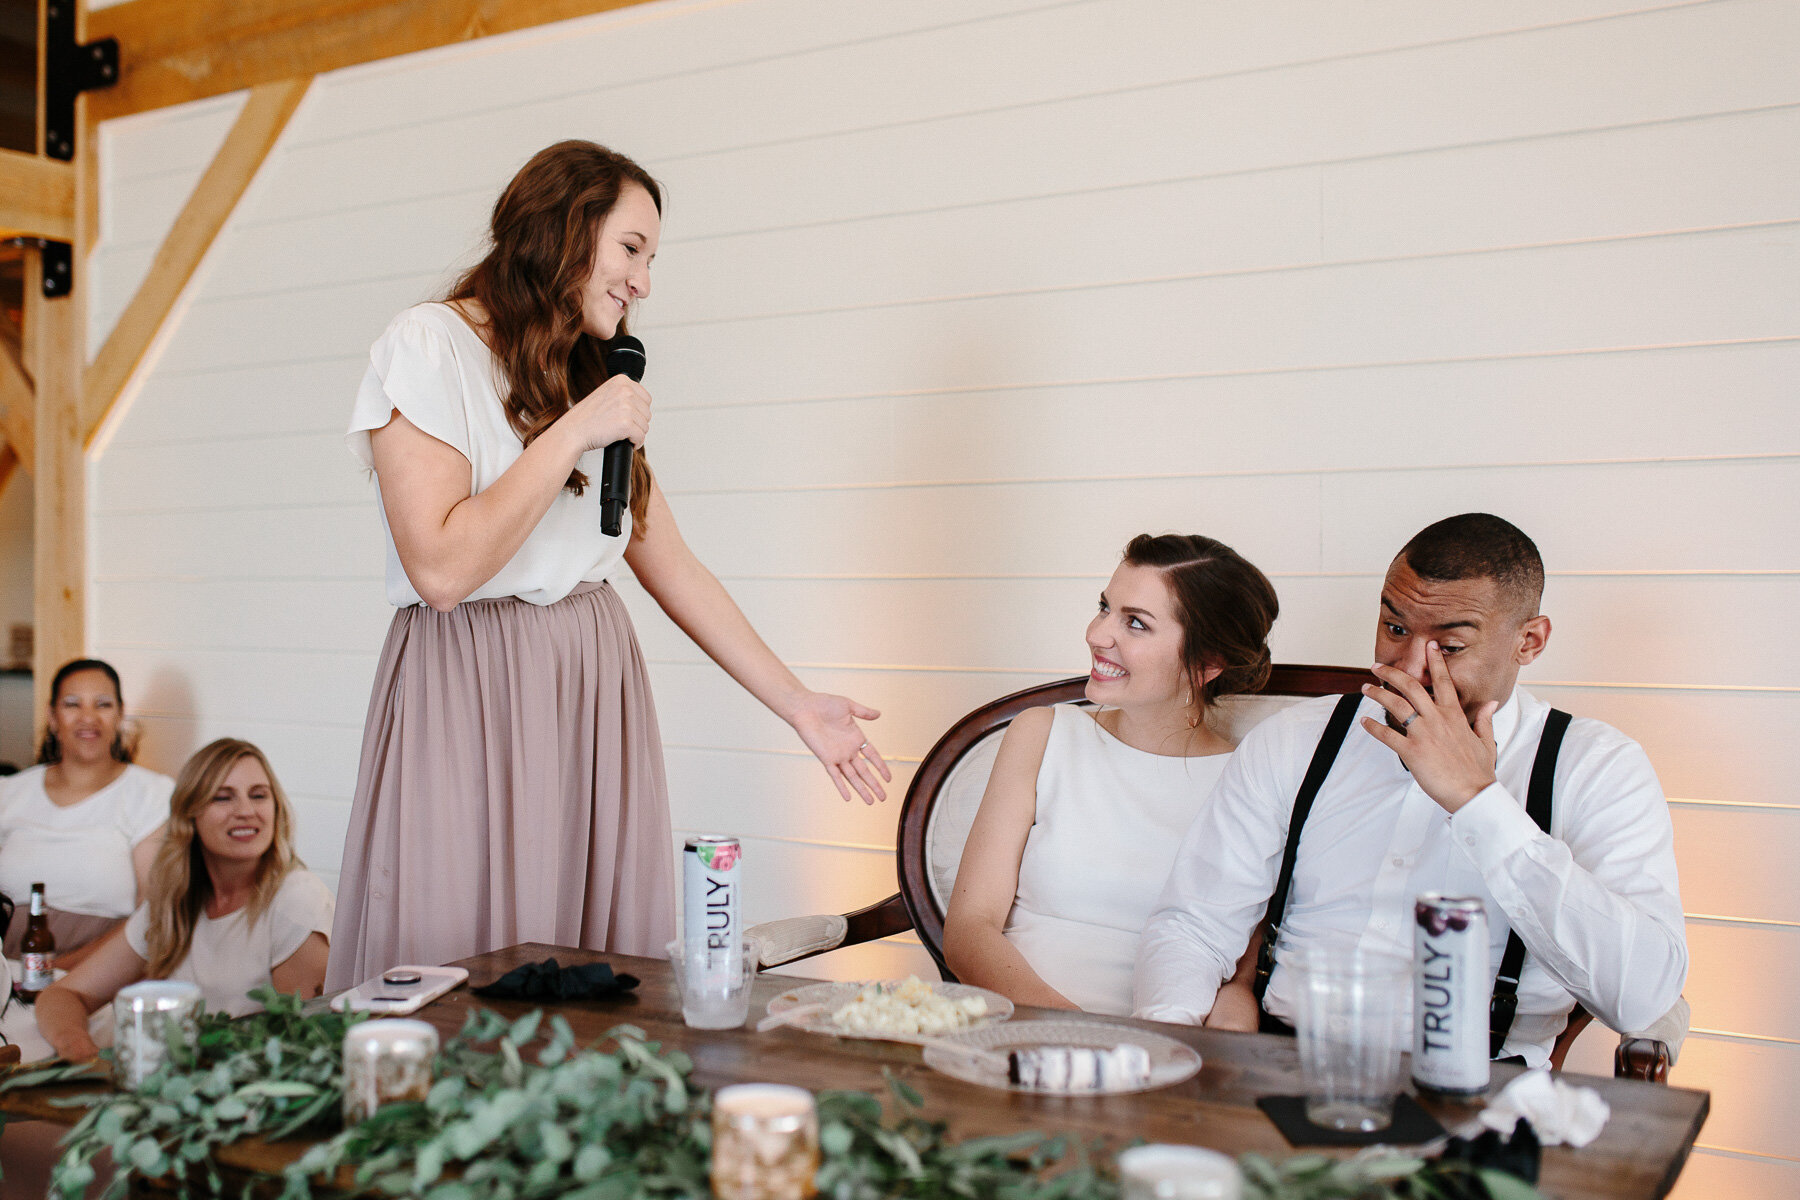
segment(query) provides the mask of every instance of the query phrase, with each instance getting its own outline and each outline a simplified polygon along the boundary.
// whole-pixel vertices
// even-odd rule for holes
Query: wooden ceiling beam
[[[85,40],[117,37],[120,47],[120,82],[88,94],[89,111],[96,120],[108,119],[287,79],[308,77],[347,66],[639,4],[648,0],[133,0],[87,12]]]
[[[73,164],[13,150],[0,150],[0,238],[27,236],[69,242],[74,237],[75,177]]]
[[[81,387],[84,442],[90,442],[160,333],[186,285],[306,93],[309,78],[255,86],[236,121],[159,248],[150,269],[91,366],[86,369]]]

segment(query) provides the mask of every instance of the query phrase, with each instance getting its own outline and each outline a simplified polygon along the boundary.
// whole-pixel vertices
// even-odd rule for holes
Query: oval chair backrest
[[[952,729],[922,762],[901,814],[900,864],[902,894],[921,940],[942,969],[942,921],[953,889],[964,846],[982,798],[1006,727],[1017,713],[1039,705],[1074,702],[1090,708],[1082,697],[1086,677],[1077,677],[1014,694],[974,712]],[[1227,697],[1217,705],[1211,718],[1216,729],[1235,743],[1268,715],[1310,696],[1347,693],[1371,678],[1367,672],[1350,668],[1280,665],[1265,692]]]

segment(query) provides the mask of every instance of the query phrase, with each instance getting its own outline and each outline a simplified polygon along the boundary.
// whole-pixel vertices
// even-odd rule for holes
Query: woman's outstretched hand
[[[821,761],[844,800],[851,800],[853,792],[870,805],[887,797],[882,781],[892,781],[891,773],[880,752],[868,741],[857,720],[875,720],[881,715],[878,711],[837,695],[809,691],[798,706],[791,719],[792,726],[810,751]]]

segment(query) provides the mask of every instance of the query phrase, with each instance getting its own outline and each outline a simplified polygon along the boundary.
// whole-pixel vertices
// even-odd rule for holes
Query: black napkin
[[[1258,1098],[1255,1103],[1268,1115],[1292,1146],[1359,1146],[1376,1144],[1409,1145],[1432,1141],[1445,1133],[1444,1127],[1409,1095],[1402,1093],[1397,1098],[1392,1121],[1388,1127],[1373,1132],[1337,1131],[1314,1124],[1305,1116],[1305,1098],[1301,1096],[1267,1096]]]
[[[602,962],[562,968],[554,958],[514,968],[489,985],[473,990],[473,994],[484,998],[544,1001],[614,999],[637,987],[640,981],[633,975],[622,973],[616,975],[609,964]]]
[[[1435,1162],[1453,1161],[1462,1162],[1474,1167],[1498,1169],[1535,1185],[1539,1176],[1541,1161],[1541,1143],[1528,1119],[1519,1118],[1510,1137],[1502,1138],[1498,1131],[1488,1128],[1472,1139],[1453,1136]]]

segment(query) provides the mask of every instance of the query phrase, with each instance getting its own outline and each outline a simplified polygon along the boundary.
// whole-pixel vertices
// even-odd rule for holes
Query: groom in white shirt
[[[1498,971],[1509,932],[1516,930],[1526,951],[1516,1011],[1499,1054],[1542,1066],[1577,1000],[1615,1031],[1647,1028],[1675,1004],[1686,978],[1687,954],[1668,810],[1653,769],[1637,743],[1602,722],[1577,718],[1569,724],[1555,760],[1550,833],[1540,831],[1524,804],[1550,707],[1515,685],[1519,670],[1542,653],[1552,626],[1539,611],[1544,571],[1535,544],[1512,524],[1489,514],[1462,514],[1423,529],[1393,560],[1382,587],[1376,641],[1378,687],[1367,688],[1302,828],[1285,916],[1263,1007],[1270,1016],[1293,1023],[1292,981],[1280,962],[1290,948],[1332,943],[1412,956],[1414,898],[1426,891],[1481,898],[1488,912],[1491,965]],[[1204,1020],[1275,891],[1297,793],[1339,699],[1327,697],[1293,705],[1255,727],[1233,755],[1210,803],[1186,835],[1174,869],[1140,942],[1135,977],[1135,1016],[1186,1024]],[[1220,1014],[1210,1024],[1254,1029],[1256,1014]]]

